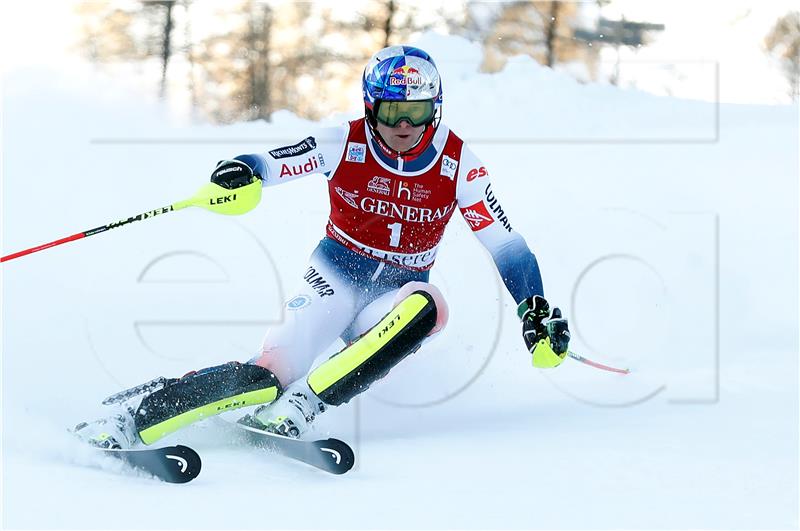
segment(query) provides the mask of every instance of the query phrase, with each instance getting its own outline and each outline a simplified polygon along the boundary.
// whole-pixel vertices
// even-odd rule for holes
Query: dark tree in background
[[[585,64],[591,77],[594,77],[597,60],[597,52],[574,39],[574,33],[580,11],[583,6],[580,2],[524,0],[498,3],[488,7],[478,2],[469,4],[466,24],[467,35],[482,41],[484,48],[483,71],[494,72],[501,70],[509,58],[515,55],[527,55],[544,65],[552,67],[558,64],[574,62]]]
[[[554,66],[556,58],[556,49],[558,36],[558,22],[562,6],[562,2],[554,0],[550,2],[550,8],[549,17],[545,17],[545,42],[546,52],[545,65],[552,68]]]
[[[483,71],[494,72],[501,70],[509,58],[515,55],[528,55],[538,62],[551,68],[560,65],[568,65],[570,72],[582,81],[600,78],[599,65],[600,54],[603,49],[611,47],[617,51],[617,65],[609,77],[614,84],[619,77],[619,47],[628,46],[638,49],[648,44],[649,33],[665,29],[663,25],[643,22],[616,21],[598,17],[593,27],[585,27],[587,16],[611,4],[614,0],[595,0],[594,2],[517,0],[496,3],[478,2],[468,2],[465,22],[453,31],[475,41],[483,42],[484,51]]]
[[[195,70],[198,81],[199,104],[218,122],[260,119],[270,120],[275,110],[288,109],[306,118],[317,119],[341,108],[357,94],[341,94],[341,84],[353,80],[358,65],[363,63],[366,52],[353,45],[337,46],[337,42],[357,43],[364,40],[373,43],[360,20],[357,24],[339,22],[323,7],[307,2],[265,2],[243,1],[220,9],[213,15],[219,26],[215,34],[206,36],[193,43]]]
[[[100,63],[139,61],[156,58],[161,62],[159,93],[163,98],[166,91],[168,64],[173,53],[172,36],[174,25],[173,14],[176,0],[159,0],[136,2],[82,2],[77,5],[76,9],[83,23],[81,45],[90,60]]]
[[[417,3],[404,2],[400,0],[374,0],[366,5],[363,10],[357,11],[352,10],[348,11],[335,8],[328,8],[328,14],[335,16],[340,11],[339,18],[346,14],[347,22],[338,27],[347,34],[356,35],[361,32],[367,32],[371,37],[370,45],[372,49],[365,51],[366,58],[370,57],[372,53],[378,49],[407,42],[412,35],[424,32],[433,29],[438,23],[445,27],[448,20],[447,15],[440,10],[431,8],[426,9]]]
[[[215,121],[224,122],[262,118],[269,118],[273,104],[269,87],[270,75],[269,61],[271,42],[272,10],[270,4],[245,1],[227,5],[225,10],[213,13],[214,22],[211,33],[195,39],[190,45],[198,105]]]
[[[765,45],[770,54],[777,58],[781,65],[790,87],[789,92],[794,102],[800,100],[800,12],[792,11],[777,20],[765,39]]]
[[[393,20],[397,11],[397,6],[394,0],[387,0],[386,11],[384,27],[384,32],[385,36],[383,44],[384,48],[389,46],[391,41],[392,34],[393,28]]]
[[[160,95],[163,98],[166,92],[167,72],[169,61],[172,54],[172,46],[173,14],[173,9],[176,3],[176,0],[161,0],[157,1],[147,1],[142,4],[145,10],[157,11],[157,17],[162,19],[160,27],[160,56],[162,65],[161,70]],[[158,27],[158,21],[153,25]]]
[[[199,105],[197,91],[197,84],[195,72],[195,51],[192,45],[193,41],[191,7],[192,9],[192,0],[181,0],[181,5],[185,13],[185,22],[183,26],[183,45],[181,52],[186,59],[188,68],[187,83],[187,88],[190,94],[191,115],[196,118]]]
[[[267,4],[255,5],[256,13],[251,13],[248,36],[248,47],[250,88],[248,105],[255,110],[253,119],[269,119],[273,110],[270,89],[270,67],[269,54],[271,39],[271,31],[273,19],[273,8]]]

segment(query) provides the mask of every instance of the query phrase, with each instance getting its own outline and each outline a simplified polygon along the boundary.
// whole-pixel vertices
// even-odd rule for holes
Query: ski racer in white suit
[[[555,367],[565,358],[569,339],[568,325],[557,307],[551,311],[544,295],[538,263],[521,235],[513,229],[508,215],[493,191],[487,169],[459,137],[441,122],[442,89],[439,74],[431,57],[421,49],[395,45],[375,53],[362,75],[366,116],[338,127],[320,130],[294,144],[220,162],[212,175],[213,182],[232,190],[259,177],[267,188],[319,173],[327,178],[331,210],[325,236],[313,253],[294,296],[286,304],[285,320],[267,331],[260,353],[247,363],[266,370],[279,390],[277,399],[262,406],[242,420],[246,424],[285,435],[301,436],[326,405],[340,405],[365,389],[447,324],[448,308],[439,290],[428,282],[445,227],[457,208],[492,257],[507,289],[518,304],[524,339],[537,367]],[[383,344],[375,323],[406,306],[414,296],[431,312],[425,324],[419,324],[422,314],[407,310],[419,322],[408,327],[411,339]],[[314,360],[339,338],[358,349],[359,363],[341,361],[354,356],[346,349],[329,360],[320,374],[308,374]],[[138,432],[126,438],[150,442],[142,425],[148,426],[161,420],[139,421]]]

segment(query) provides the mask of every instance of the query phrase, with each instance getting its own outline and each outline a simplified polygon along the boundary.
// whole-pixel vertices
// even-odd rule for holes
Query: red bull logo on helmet
[[[422,76],[417,68],[406,65],[404,65],[393,70],[389,79],[389,84],[392,86],[419,86],[423,84]]]

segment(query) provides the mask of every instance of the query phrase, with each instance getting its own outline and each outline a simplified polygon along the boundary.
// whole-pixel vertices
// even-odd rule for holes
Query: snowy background
[[[102,412],[98,401],[123,387],[254,354],[269,323],[282,319],[281,304],[295,289],[327,220],[327,190],[321,175],[267,190],[258,210],[232,219],[197,210],[174,213],[2,264],[2,524],[9,528],[123,529],[128,528],[564,528],[797,528],[798,522],[798,107],[715,104],[664,98],[602,85],[580,85],[527,59],[514,60],[498,75],[479,74],[480,50],[462,39],[429,35],[418,43],[435,57],[445,79],[445,121],[471,144],[493,176],[495,190],[540,261],[548,298],[570,316],[574,350],[590,358],[632,368],[630,376],[611,375],[571,361],[552,371],[533,370],[521,340],[513,304],[486,254],[459,217],[450,226],[431,281],[440,286],[451,304],[451,322],[444,335],[408,360],[364,396],[321,417],[317,432],[349,440],[357,452],[357,468],[337,478],[247,447],[224,423],[207,421],[166,439],[192,445],[204,458],[203,473],[190,485],[176,486],[101,469],[110,467],[73,442],[65,429]],[[3,80],[2,255],[172,203],[194,193],[219,159],[296,141],[317,126],[283,112],[270,123],[186,127],[129,89],[124,79],[110,80],[83,70],[67,77],[41,69],[17,69]],[[353,114],[329,118],[323,126],[357,116],[359,94],[354,94]]]

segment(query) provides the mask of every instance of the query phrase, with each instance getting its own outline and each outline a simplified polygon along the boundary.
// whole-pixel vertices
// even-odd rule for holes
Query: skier
[[[446,327],[449,309],[440,291],[427,281],[446,225],[457,208],[479,240],[490,252],[507,288],[517,303],[524,341],[536,367],[557,367],[565,358],[570,337],[566,319],[544,299],[539,265],[522,236],[515,232],[492,187],[487,169],[457,135],[441,122],[442,84],[434,61],[425,51],[409,46],[393,46],[378,51],[367,64],[362,77],[365,116],[336,128],[324,129],[292,145],[275,148],[263,154],[249,154],[218,162],[210,181],[230,190],[260,180],[265,188],[322,172],[327,178],[331,209],[326,234],[312,254],[296,295],[285,304],[285,321],[267,331],[261,351],[246,363],[232,362],[190,373],[181,378],[155,380],[119,394],[119,409],[105,418],[76,426],[74,431],[82,440],[103,448],[127,448],[140,443],[149,444],[197,420],[229,410],[256,405],[260,406],[239,421],[251,427],[291,437],[301,437],[325,407],[343,405]],[[338,338],[348,346],[309,373],[313,360]]]

